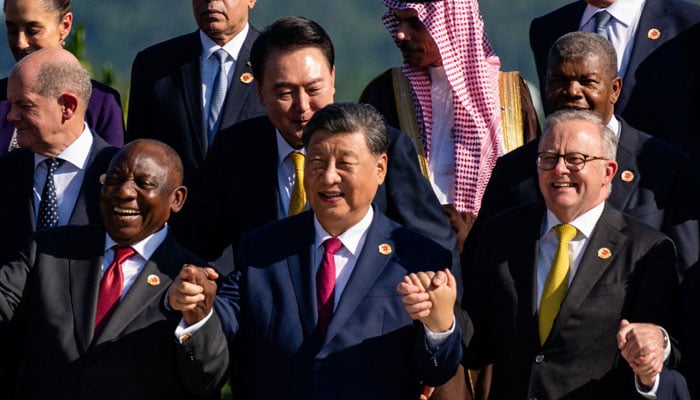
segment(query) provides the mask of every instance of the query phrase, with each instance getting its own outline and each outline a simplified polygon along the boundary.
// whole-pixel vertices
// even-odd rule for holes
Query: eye
[[[577,153],[570,153],[565,156],[565,159],[568,164],[575,165],[579,165],[585,162],[585,157],[583,154]]]

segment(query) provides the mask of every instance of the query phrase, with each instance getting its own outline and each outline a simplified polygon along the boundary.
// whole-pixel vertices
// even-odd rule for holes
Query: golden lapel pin
[[[661,34],[660,30],[656,28],[650,28],[647,35],[649,39],[653,40],[657,40],[660,38]]]
[[[597,254],[599,258],[604,260],[610,258],[612,254],[611,250],[605,247],[599,249]]]
[[[147,278],[147,283],[151,286],[157,286],[160,284],[160,280],[159,276],[154,274],[150,274]]]
[[[243,83],[248,84],[252,82],[253,80],[254,79],[252,74],[248,72],[246,72],[241,75],[240,80]]]
[[[392,253],[392,248],[389,244],[385,243],[383,243],[378,246],[378,250],[380,254],[384,255],[388,255]]]
[[[629,170],[626,170],[621,173],[621,180],[628,183],[633,181],[635,177],[635,176],[633,172]]]

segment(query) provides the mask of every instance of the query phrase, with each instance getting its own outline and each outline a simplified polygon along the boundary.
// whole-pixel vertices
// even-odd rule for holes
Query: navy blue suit
[[[680,0],[647,0],[641,15],[627,69],[625,73],[621,95],[614,109],[633,126],[677,146],[687,152],[696,160],[700,160],[700,121],[697,117],[697,112],[700,108],[700,63],[697,50],[700,37],[700,5]],[[530,42],[534,57],[543,97],[545,80],[547,55],[552,44],[563,34],[577,30],[586,4],[580,0],[564,6],[546,15],[533,19],[530,28]],[[649,38],[649,31],[654,28],[659,30],[660,36],[656,39]]]
[[[270,224],[243,237],[238,261],[239,269],[225,278],[216,299],[216,309],[230,342],[231,362],[239,367],[233,369],[232,382],[243,399],[418,399],[421,382],[434,386],[445,382],[454,374],[461,359],[460,327],[434,353],[427,350],[423,325],[412,321],[406,312],[396,287],[407,273],[445,268],[451,261],[451,253],[429,239],[405,229],[376,211],[354,269],[338,303],[323,340],[318,339],[316,289],[312,260],[314,237],[313,212],[307,212]],[[201,341],[197,332],[186,344],[194,358],[207,353],[201,349],[217,344],[210,338]],[[379,245],[390,245],[391,252],[380,252]],[[211,331],[205,323],[204,332]]]
[[[218,133],[206,162],[202,186],[192,188],[190,200],[183,211],[182,225],[176,226],[178,239],[189,249],[207,260],[217,259],[226,246],[231,245],[236,253],[241,236],[263,225],[281,218],[286,214],[280,207],[278,177],[278,155],[276,130],[267,116],[244,121]],[[459,265],[455,237],[441,207],[430,186],[420,173],[414,147],[407,136],[390,127],[390,142],[388,150],[388,168],[385,183],[379,187],[374,203],[381,212],[410,229],[431,238],[447,249],[454,249],[453,265]]]
[[[621,119],[620,139],[616,157],[619,167],[618,172],[612,183],[612,192],[607,202],[617,209],[668,235],[676,244],[679,257],[677,267],[680,277],[689,268],[698,263],[700,239],[696,208],[698,203],[698,181],[688,157],[678,149],[665,143],[634,128]],[[476,233],[485,219],[508,208],[541,200],[542,196],[538,186],[536,160],[538,141],[534,141],[499,158],[482,200],[482,207],[474,229]],[[476,238],[468,238],[465,252],[472,252]],[[631,172],[633,177],[629,182],[622,178],[631,176],[624,172]]]
[[[161,140],[175,149],[182,159],[185,169],[185,184],[189,185],[195,182],[198,170],[203,163],[208,149],[208,135],[204,125],[200,63],[202,49],[199,30],[152,46],[138,53],[132,65],[131,86],[126,142],[141,138],[149,138]],[[250,49],[259,32],[251,26],[239,54],[223,107],[219,129],[223,130],[239,121],[265,114],[265,110],[258,100],[254,83],[250,81],[243,82],[241,76],[245,73],[253,73],[249,63]]]

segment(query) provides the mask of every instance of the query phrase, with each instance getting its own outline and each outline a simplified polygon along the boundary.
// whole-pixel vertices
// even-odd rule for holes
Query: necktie
[[[122,263],[135,254],[134,248],[123,246],[114,246],[114,259],[105,272],[100,283],[95,322],[95,337],[99,336],[110,316],[114,310],[121,296],[123,288],[123,280]]]
[[[219,67],[215,77],[210,97],[208,121],[208,137],[209,145],[211,145],[218,129],[220,121],[220,115],[226,96],[228,84],[227,76],[223,68],[224,63],[228,57],[228,53],[223,49],[218,49],[213,55],[219,61]]]
[[[327,328],[333,313],[334,301],[334,291],[336,276],[336,268],[334,259],[334,255],[342,246],[340,239],[333,237],[326,240],[323,244],[325,251],[320,267],[316,276],[317,294],[318,320],[319,332],[322,340],[325,336]]]
[[[57,198],[54,177],[55,172],[62,164],[64,160],[56,158],[47,158],[44,162],[46,165],[48,170],[45,183],[42,191],[42,195],[38,212],[37,231],[56,226],[58,222],[58,211]]]
[[[570,258],[568,250],[568,243],[576,236],[577,230],[574,226],[567,224],[562,224],[554,227],[558,237],[559,243],[557,250],[553,259],[552,264],[543,288],[538,317],[538,324],[540,341],[542,345],[550,333],[554,320],[560,309],[561,304],[567,292],[568,286],[568,279],[570,267]]]
[[[607,39],[608,39],[608,35],[606,29],[610,22],[612,17],[607,11],[603,10],[595,14],[595,23],[594,32],[599,35]]]
[[[295,215],[305,210],[306,206],[306,197],[303,185],[304,169],[304,163],[305,157],[303,154],[296,152],[291,152],[290,157],[294,163],[295,171],[295,178],[291,196],[288,211],[288,216]]]

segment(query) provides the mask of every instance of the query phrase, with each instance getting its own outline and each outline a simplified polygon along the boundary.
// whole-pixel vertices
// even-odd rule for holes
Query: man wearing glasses
[[[664,233],[672,239],[677,249],[678,259],[676,267],[680,280],[690,267],[698,263],[700,244],[697,212],[699,179],[688,156],[678,149],[629,125],[613,112],[622,87],[622,80],[617,76],[616,55],[612,45],[601,36],[588,32],[573,32],[560,37],[551,48],[547,66],[545,107],[549,113],[564,109],[590,110],[602,117],[607,127],[615,133],[619,141],[618,150],[614,157],[618,164],[618,174],[612,178],[612,192],[607,201],[613,207]],[[485,192],[479,218],[474,228],[477,232],[480,225],[490,216],[510,207],[543,199],[536,184],[537,169],[534,161],[537,154],[538,143],[533,141],[499,159]],[[468,241],[466,252],[472,251],[476,241]],[[571,156],[569,161],[575,162],[576,157]]]
[[[550,115],[546,120],[537,155],[537,182],[544,201],[507,210],[487,220],[480,229],[476,253],[465,286],[463,330],[466,350],[463,359],[469,368],[477,369],[491,363],[495,364],[490,399],[619,399],[638,398],[638,392],[664,398],[689,398],[682,376],[664,368],[664,360],[675,360],[669,336],[673,334],[675,298],[679,285],[674,267],[675,255],[673,243],[664,235],[635,219],[617,211],[606,202],[618,169],[616,136],[594,112],[580,110],[563,110]],[[408,312],[420,313],[429,306],[408,284],[399,287]]]

